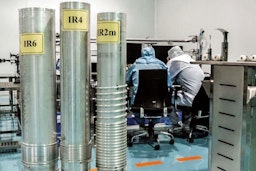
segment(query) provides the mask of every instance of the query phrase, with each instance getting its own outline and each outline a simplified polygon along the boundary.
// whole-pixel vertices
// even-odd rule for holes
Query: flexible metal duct
[[[55,54],[55,11],[50,9],[38,8],[24,8],[19,10],[20,49],[20,59],[21,81],[21,90],[22,128],[22,134],[23,138],[22,145],[22,153],[23,171],[53,171],[57,170],[58,149],[56,135],[56,110],[55,106],[56,102]]]
[[[97,105],[96,140],[96,165],[99,171],[121,171],[126,169],[126,146],[127,141],[126,122],[126,100],[127,94],[125,81],[126,53],[126,15],[122,13],[107,12],[109,13],[99,13],[97,16],[97,68],[97,76],[96,99]]]
[[[90,4],[79,2],[64,2],[60,4],[60,17],[61,23],[60,27],[61,31],[60,37],[61,45],[60,57],[61,63],[61,137],[61,143],[60,147],[61,153],[61,167],[62,171],[89,171],[90,167],[91,151],[90,120],[90,91],[89,87],[90,83],[90,34],[89,29],[90,25]]]

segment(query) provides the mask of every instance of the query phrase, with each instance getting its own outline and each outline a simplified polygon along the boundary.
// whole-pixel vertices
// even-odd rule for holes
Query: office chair
[[[170,137],[170,144],[174,144],[174,138],[172,134],[168,132],[167,128],[163,131],[156,130],[154,121],[163,117],[167,117],[168,112],[170,112],[171,108],[171,94],[168,89],[167,84],[167,70],[157,69],[151,70],[139,70],[139,84],[137,93],[135,99],[134,105],[130,108],[133,113],[139,113],[141,118],[149,120],[148,125],[140,125],[140,128],[142,128],[145,130],[132,132],[134,134],[130,135],[128,133],[128,143],[127,145],[131,147],[133,143],[146,137],[146,142],[152,146],[156,150],[160,150],[160,142],[158,138],[158,134],[166,135]],[[155,141],[157,143],[154,147],[153,145]]]
[[[199,91],[195,97],[192,104],[192,107],[184,106],[179,106],[175,103],[175,99],[174,102],[174,110],[181,110],[182,112],[182,123],[184,123],[182,127],[188,135],[187,136],[187,141],[191,143],[195,142],[194,141],[195,136],[196,137],[198,138],[207,136],[209,132],[209,98],[203,86],[202,85]],[[178,91],[182,91],[181,87],[176,85],[174,89],[173,88],[174,94],[174,99],[178,98],[177,97],[177,93]],[[186,124],[185,124],[188,119],[186,118],[190,118],[189,123],[189,128],[184,128]],[[174,129],[173,133],[176,130]],[[175,128],[178,129],[180,128]]]

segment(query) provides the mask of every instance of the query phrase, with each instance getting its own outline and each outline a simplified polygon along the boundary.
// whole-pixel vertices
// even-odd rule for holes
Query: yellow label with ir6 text
[[[75,31],[88,31],[88,11],[86,10],[73,10],[65,9],[63,10],[62,21],[62,30],[65,31],[70,31],[74,30]]]
[[[97,25],[97,43],[120,43],[120,21],[99,21]]]
[[[44,33],[25,33],[20,35],[20,51],[21,55],[27,55],[40,54],[44,54]]]

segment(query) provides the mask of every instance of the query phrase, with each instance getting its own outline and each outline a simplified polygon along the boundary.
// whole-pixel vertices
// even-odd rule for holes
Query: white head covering
[[[175,46],[171,48],[168,52],[168,57],[167,58],[171,59],[176,57],[179,56],[183,55],[184,53],[180,47],[179,46]]]
[[[175,46],[173,47],[168,51],[168,55],[167,60],[169,57],[170,61],[180,61],[190,63],[192,61],[194,61],[194,59],[193,59],[187,54],[185,54],[179,46]]]

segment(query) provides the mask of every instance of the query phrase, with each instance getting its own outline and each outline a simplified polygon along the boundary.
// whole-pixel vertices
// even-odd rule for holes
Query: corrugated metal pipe
[[[126,131],[126,101],[127,93],[125,81],[126,51],[126,16],[124,13],[107,12],[97,14],[97,76],[96,99],[97,112],[96,133],[96,164],[98,171],[121,171],[126,169],[127,132]]]

